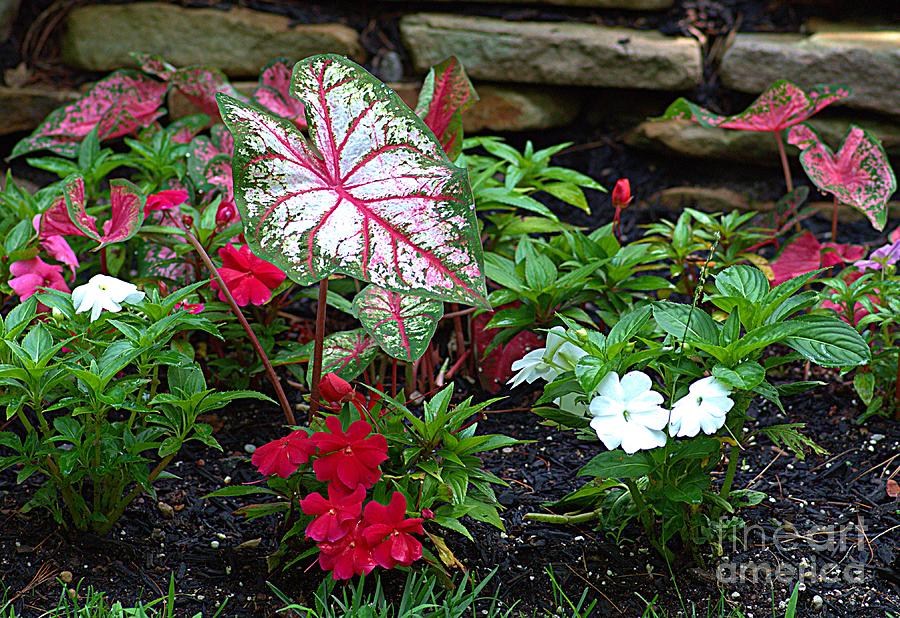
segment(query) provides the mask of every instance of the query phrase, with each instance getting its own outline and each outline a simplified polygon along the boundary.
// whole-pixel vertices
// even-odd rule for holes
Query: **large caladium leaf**
[[[80,142],[97,126],[97,136],[102,140],[111,139],[130,134],[150,125],[165,112],[162,107],[166,91],[165,85],[137,72],[123,70],[115,72],[98,82],[81,98],[52,112],[31,135],[18,142],[14,148],[11,157],[15,157],[38,150],[48,150],[63,156],[72,157],[77,155]]]
[[[680,118],[691,120],[703,126],[762,132],[772,132],[779,131],[803,122],[828,105],[850,95],[850,89],[842,85],[830,85],[820,84],[807,91],[789,81],[781,80],[774,83],[745,110],[738,114],[730,116],[718,115],[683,98],[677,99],[665,112],[663,119]]]
[[[877,230],[883,230],[887,221],[889,199],[897,188],[896,179],[887,156],[879,140],[857,125],[851,125],[837,152],[833,152],[809,125],[803,124],[792,128],[788,134],[788,141],[801,149],[800,161],[810,180],[822,191],[832,194],[842,203],[849,205],[863,213]]]
[[[135,235],[142,225],[144,218],[144,197],[135,185],[125,179],[115,179],[110,181],[110,202],[111,216],[102,227],[102,235],[98,230],[96,219],[87,213],[83,179],[78,176],[67,180],[64,192],[69,218],[82,234],[98,243],[97,250],[111,244],[126,241]]]
[[[394,92],[356,64],[337,55],[320,55],[298,62],[293,74],[292,95],[305,102],[311,143],[288,121],[275,117],[226,96],[219,95],[222,116],[235,138],[234,179],[236,200],[245,226],[245,235],[255,252],[278,265],[301,285],[309,285],[334,273],[343,273],[391,290],[487,307],[481,245],[466,171],[453,165],[430,131]]]
[[[298,128],[305,129],[307,125],[305,114],[305,107],[301,101],[290,95],[292,68],[287,58],[278,58],[262,69],[259,78],[259,84],[253,93],[252,97],[254,101],[267,110],[281,117],[291,120]]]
[[[375,342],[367,335],[363,329],[354,330],[335,333],[325,338],[323,342],[322,365],[322,374],[335,373],[346,380],[352,380],[359,376],[372,361],[378,348]]]
[[[412,295],[398,293],[370,284],[356,296],[353,302],[354,313],[360,321],[363,327],[387,354],[404,361],[411,362],[420,358],[425,351],[443,314],[443,302]]]
[[[478,96],[462,65],[456,57],[454,56],[431,68],[422,86],[416,108],[416,112],[434,133],[451,160],[455,160],[462,150],[463,135],[462,112],[478,101]]]

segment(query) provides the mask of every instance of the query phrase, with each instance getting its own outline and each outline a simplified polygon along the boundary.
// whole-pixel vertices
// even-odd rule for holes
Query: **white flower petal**
[[[638,371],[631,371],[621,378],[621,384],[623,395],[626,400],[630,400],[638,397],[646,392],[651,390],[653,385],[651,378],[645,373]]]
[[[666,440],[665,432],[651,429],[634,423],[630,423],[622,438],[621,447],[627,454],[632,454],[640,450],[648,450],[659,447],[665,446]]]
[[[624,418],[606,417],[602,418],[594,418],[589,424],[594,430],[601,441],[608,450],[612,450],[619,447],[622,442],[622,438],[626,431],[627,427]]]
[[[604,396],[624,402],[624,397],[618,374],[615,372],[610,372],[601,380],[594,392],[598,395]]]

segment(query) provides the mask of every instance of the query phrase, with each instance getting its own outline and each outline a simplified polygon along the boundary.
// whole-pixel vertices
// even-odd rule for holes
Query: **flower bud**
[[[612,193],[612,202],[613,206],[619,209],[623,209],[629,205],[633,199],[631,192],[629,179],[625,178],[621,178],[616,183]]]
[[[428,520],[436,518],[434,513],[431,509],[427,508],[423,508],[421,511],[421,515],[422,519]]]
[[[319,391],[322,398],[330,403],[340,403],[353,400],[354,390],[348,382],[337,375],[333,373],[328,373],[322,379],[319,384]]]

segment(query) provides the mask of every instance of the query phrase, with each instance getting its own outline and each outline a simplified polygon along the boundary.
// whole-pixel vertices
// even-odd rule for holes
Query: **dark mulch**
[[[900,424],[875,418],[862,427],[852,422],[859,411],[849,388],[829,373],[830,385],[809,396],[791,399],[783,416],[767,405],[757,409],[758,423],[806,422],[808,434],[832,454],[799,461],[761,438],[748,449],[747,465],[738,473],[736,485],[766,492],[771,498],[743,513],[751,529],[749,548],[727,546],[723,566],[725,575],[744,566],[745,580],[717,583],[715,565],[698,565],[683,556],[671,567],[684,600],[705,606],[706,599],[724,597],[761,617],[790,594],[788,581],[772,586],[751,581],[746,569],[754,565],[782,566],[782,573],[808,573],[800,601],[806,616],[816,594],[823,598],[826,616],[869,617],[900,609],[900,503],[886,496],[886,480],[900,466]],[[266,555],[275,549],[278,522],[273,518],[247,522],[232,513],[243,502],[232,499],[202,499],[203,494],[225,485],[258,481],[243,445],[259,444],[279,435],[280,414],[276,410],[235,407],[223,413],[217,434],[225,453],[189,448],[171,470],[183,479],[160,482],[158,499],[176,512],[169,518],[149,497],[135,504],[108,538],[59,530],[42,513],[16,514],[29,492],[15,486],[12,473],[1,474],[0,577],[11,590],[27,617],[47,608],[60,591],[53,578],[64,570],[123,601],[160,596],[174,572],[180,595],[179,615],[211,611],[229,596],[227,616],[270,616],[279,605],[266,584],[269,580],[295,598],[306,598],[322,577],[318,567],[285,573],[267,573]],[[598,615],[640,616],[644,600],[659,597],[659,605],[676,612],[678,603],[667,564],[650,551],[638,528],[629,527],[620,540],[588,527],[561,527],[524,521],[525,514],[579,486],[577,470],[598,452],[598,443],[578,442],[572,434],[544,427],[530,413],[491,414],[481,429],[534,441],[487,456],[486,467],[510,484],[499,492],[506,532],[472,522],[477,544],[451,534],[453,548],[472,570],[483,575],[496,566],[501,597],[527,611],[552,607],[547,567],[568,592],[578,594],[586,587],[600,602]],[[821,526],[833,526],[836,533],[828,547]],[[843,575],[862,578],[859,583],[847,583]],[[840,529],[859,524],[863,529],[846,529],[841,541]],[[44,582],[31,585],[43,573]]]

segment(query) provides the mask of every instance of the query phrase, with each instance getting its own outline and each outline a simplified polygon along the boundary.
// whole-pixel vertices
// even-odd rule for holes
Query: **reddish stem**
[[[837,242],[837,228],[838,214],[839,202],[837,196],[834,196],[833,206],[832,221],[831,238],[831,242]]]
[[[295,425],[295,419],[290,405],[276,373],[259,341],[243,313],[238,306],[226,284],[220,275],[205,249],[196,237],[189,231],[184,229],[185,237],[198,254],[217,283],[232,311],[238,319],[244,329],[263,365],[283,410],[287,424]]]
[[[327,301],[328,279],[326,278],[319,281],[319,288],[316,317],[316,321],[313,364],[311,380],[311,396],[309,412],[311,421],[315,416],[319,405],[319,383],[321,379],[322,359]]]
[[[614,234],[617,240],[621,243],[621,228],[620,223],[621,207],[616,206],[613,222],[613,228]]]
[[[392,359],[392,374],[391,378],[392,386],[392,398],[396,399],[397,395],[398,370],[398,364],[397,359]]]
[[[898,365],[896,381],[895,386],[895,414],[894,416],[895,420],[900,421],[900,354],[898,354]]]
[[[107,252],[106,246],[100,249],[100,265],[101,273],[108,276]]]
[[[779,155],[785,179],[785,181],[788,194],[793,191],[793,186],[790,169],[781,133],[781,131],[775,131],[774,133],[778,148]]]

